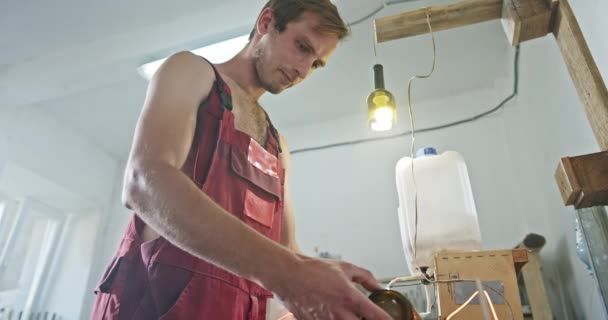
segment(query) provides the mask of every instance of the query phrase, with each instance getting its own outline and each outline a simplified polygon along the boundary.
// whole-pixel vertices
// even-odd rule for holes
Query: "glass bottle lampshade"
[[[368,124],[371,129],[375,131],[386,131],[392,128],[396,118],[396,110],[395,101],[393,95],[388,91],[384,87],[383,67],[379,63],[373,66],[374,74],[375,90],[369,95],[367,100],[368,104]]]

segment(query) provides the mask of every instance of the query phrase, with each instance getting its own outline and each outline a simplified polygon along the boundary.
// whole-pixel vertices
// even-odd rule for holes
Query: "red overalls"
[[[235,319],[265,319],[267,299],[273,294],[257,285],[195,257],[176,247],[162,237],[143,243],[140,237],[144,223],[135,213],[131,219],[116,255],[95,291],[97,295],[91,319],[208,319],[212,320]],[[283,210],[284,168],[281,161],[278,134],[268,119],[268,137],[265,147],[261,146],[246,134],[235,129],[229,88],[214,68],[216,79],[208,98],[199,108],[195,138],[196,156],[193,175],[194,182],[208,195],[226,210],[265,236],[278,242],[280,238]]]

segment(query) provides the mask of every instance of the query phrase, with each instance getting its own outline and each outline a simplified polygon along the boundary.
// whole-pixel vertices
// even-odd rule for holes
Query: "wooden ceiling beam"
[[[502,11],[502,0],[464,0],[454,4],[427,7],[391,16],[375,19],[374,26],[375,24],[376,39],[378,43],[428,33],[429,29],[427,23],[427,12],[434,31],[440,31],[491,20],[500,19]]]
[[[377,43],[428,33],[427,14],[434,31],[440,31],[492,20],[501,19],[511,45],[516,45],[524,41],[544,36],[551,32],[551,23],[557,0],[464,0],[453,4],[427,7],[391,16],[375,19],[374,24]]]

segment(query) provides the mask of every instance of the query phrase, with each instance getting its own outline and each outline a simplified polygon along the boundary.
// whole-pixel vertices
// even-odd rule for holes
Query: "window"
[[[63,216],[51,208],[32,199],[25,199],[15,202],[14,206],[9,205],[10,201],[5,199],[0,206],[1,211],[0,220],[0,284],[0,308],[4,307],[27,312],[35,308],[36,299],[40,290],[44,285],[43,273],[47,268],[53,257],[51,253],[56,245],[63,226]]]

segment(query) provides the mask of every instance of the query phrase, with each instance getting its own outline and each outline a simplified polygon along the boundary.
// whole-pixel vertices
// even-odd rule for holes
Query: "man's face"
[[[310,75],[313,71],[324,66],[336,47],[338,40],[337,36],[325,34],[318,31],[319,19],[315,13],[304,12],[300,18],[287,24],[285,30],[280,33],[274,28],[274,21],[270,11],[268,31],[260,39],[255,48],[255,70],[261,86],[267,91],[276,94],[300,82]],[[259,20],[264,23],[264,12]]]

